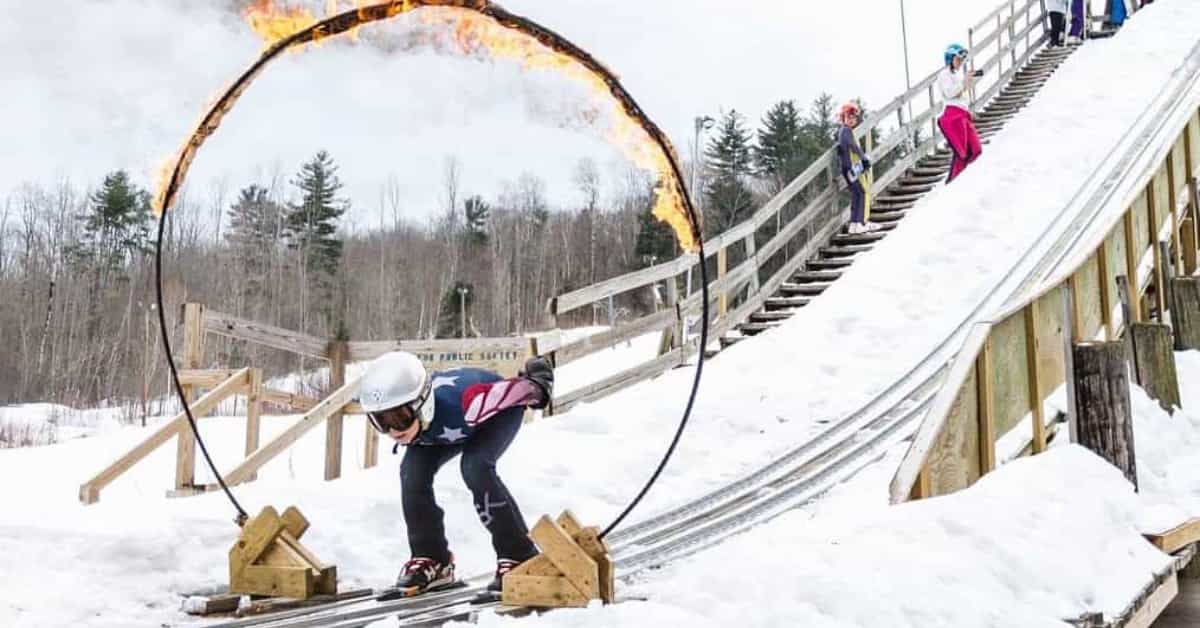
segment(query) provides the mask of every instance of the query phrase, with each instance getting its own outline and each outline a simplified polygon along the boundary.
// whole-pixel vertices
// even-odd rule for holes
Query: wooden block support
[[[1200,518],[1194,518],[1162,533],[1145,535],[1146,539],[1166,554],[1172,554],[1189,545],[1200,542]]]
[[[530,532],[530,536],[537,544],[543,553],[511,570],[503,579],[502,602],[509,605],[550,608],[557,607],[583,607],[596,598],[610,604],[615,598],[614,567],[607,547],[601,538],[599,529],[594,527],[584,528],[569,511],[565,511],[555,521],[544,515]]]
[[[1137,479],[1128,377],[1125,359],[1126,347],[1122,342],[1106,343],[1080,343],[1075,345],[1073,353],[1074,377],[1079,444],[1099,455],[1122,471],[1128,480],[1137,488]]]
[[[1176,370],[1171,327],[1166,325],[1146,323],[1136,323],[1131,326],[1131,331],[1134,337],[1134,349],[1137,354],[1135,362],[1138,373],[1137,380],[1150,397],[1158,401],[1161,407],[1169,413],[1173,413],[1175,408],[1181,406],[1180,390]]]
[[[229,551],[230,591],[235,594],[268,596],[304,599],[320,594],[332,595],[337,593],[336,567],[324,564],[299,542],[299,538],[308,527],[308,522],[298,510],[290,506],[281,517],[274,508],[267,506],[256,516],[245,521],[238,540]]]
[[[1192,277],[1177,278],[1172,281],[1172,288],[1175,296],[1176,310],[1172,314],[1174,329],[1182,346],[1187,350],[1200,350],[1200,279]]]

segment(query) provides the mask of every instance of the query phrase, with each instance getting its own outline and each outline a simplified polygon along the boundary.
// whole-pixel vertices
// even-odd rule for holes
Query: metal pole
[[[907,34],[905,0],[900,0],[900,5],[904,54],[906,86],[906,96],[908,112],[908,119],[910,124],[913,119],[912,106],[912,99],[909,93],[912,88],[910,68],[909,49]],[[906,132],[908,143],[915,146],[915,138],[912,137],[911,131]]]

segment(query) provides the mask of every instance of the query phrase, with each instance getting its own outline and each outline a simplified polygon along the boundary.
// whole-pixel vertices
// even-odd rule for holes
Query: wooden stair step
[[[821,271],[808,270],[795,273],[791,278],[792,281],[798,283],[813,283],[820,282],[825,283],[835,281],[840,277],[842,273],[838,271]]]
[[[870,221],[878,223],[889,223],[898,221],[903,219],[906,214],[906,211],[872,211],[870,217]]]
[[[901,179],[895,184],[895,188],[903,193],[910,194],[916,194],[922,196],[926,194],[936,186],[936,182],[940,177],[940,175],[936,176],[926,177],[928,181],[914,181],[910,179]]]
[[[918,192],[901,193],[888,191],[881,194],[874,198],[874,202],[888,204],[897,204],[914,202],[920,200],[924,195],[924,193]]]
[[[805,299],[818,296],[831,284],[825,283],[804,283],[784,282],[779,288],[778,293],[781,297],[772,296],[768,298],[801,299]],[[797,306],[794,302],[787,306]],[[808,303],[804,303],[800,305],[805,305]]]
[[[794,312],[785,310],[775,310],[771,311],[761,311],[751,314],[750,319],[751,322],[777,322],[787,320],[793,316]]]
[[[764,301],[764,306],[769,310],[792,309],[803,307],[811,302],[811,298],[801,297],[770,297]]]
[[[718,339],[722,350],[745,340],[747,338],[743,336],[723,336]],[[705,357],[711,357],[710,355]]]
[[[886,237],[886,233],[877,231],[872,233],[854,234],[843,233],[836,235],[831,239],[831,243],[838,245],[851,245],[877,242]]]
[[[744,323],[737,326],[737,330],[745,334],[752,336],[778,327],[778,323],[767,323],[751,322],[749,323]]]
[[[841,269],[847,268],[853,264],[853,259],[849,258],[837,258],[833,259],[821,259],[809,260],[806,264],[807,268],[818,271],[822,270]]]
[[[832,257],[848,257],[873,250],[874,244],[854,244],[852,245],[838,245],[826,247],[822,247],[820,250],[821,255]]]

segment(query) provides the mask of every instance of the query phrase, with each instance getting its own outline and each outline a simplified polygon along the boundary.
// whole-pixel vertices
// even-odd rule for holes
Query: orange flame
[[[308,10],[302,7],[294,7],[278,6],[271,0],[256,0],[242,13],[252,29],[265,41],[268,48],[288,37],[317,23],[317,18]],[[336,1],[331,3],[332,8],[336,9]]]

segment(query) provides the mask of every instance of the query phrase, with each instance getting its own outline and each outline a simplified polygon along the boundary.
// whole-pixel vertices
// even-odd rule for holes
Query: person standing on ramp
[[[947,183],[953,182],[967,166],[978,158],[982,151],[981,143],[970,112],[969,91],[973,85],[976,77],[968,74],[966,63],[969,51],[958,44],[951,44],[944,53],[945,66],[937,76],[937,84],[944,102],[944,110],[937,123],[948,143],[953,156]]]
[[[549,361],[542,357],[531,358],[516,378],[506,379],[485,369],[465,368],[430,373],[414,354],[392,351],[369,363],[361,384],[360,402],[373,428],[407,448],[400,466],[403,511],[411,556],[405,564],[390,595],[405,597],[460,585],[454,574],[454,560],[445,535],[443,510],[437,504],[433,488],[434,477],[441,467],[460,454],[462,478],[472,493],[477,515],[491,534],[498,565],[489,590],[500,591],[503,574],[537,554],[516,501],[497,474],[497,462],[515,438],[523,422],[524,408],[544,409],[552,398],[553,372]]]

